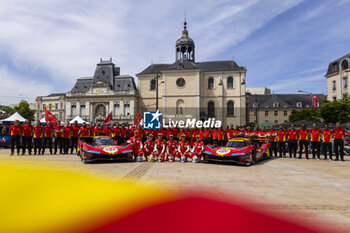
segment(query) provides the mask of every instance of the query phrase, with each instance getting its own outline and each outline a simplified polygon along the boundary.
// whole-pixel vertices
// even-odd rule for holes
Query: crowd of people
[[[284,157],[288,152],[290,158],[302,158],[302,154],[305,154],[305,158],[309,160],[309,152],[312,156],[312,159],[321,159],[322,154],[324,159],[344,161],[344,144],[347,134],[345,130],[341,127],[339,122],[332,130],[326,123],[321,131],[315,123],[310,130],[304,124],[298,129],[293,125],[287,129],[281,125],[276,129],[273,125],[269,129],[257,127],[253,129],[252,127],[229,126],[225,129],[220,129],[216,128],[212,129],[205,128],[197,129],[179,128],[155,129],[143,129],[140,125],[134,126],[130,126],[116,123],[115,125],[105,124],[88,125],[85,123],[78,125],[77,121],[72,124],[66,122],[63,126],[59,120],[55,126],[49,122],[44,126],[37,120],[34,127],[28,119],[23,126],[17,121],[10,127],[11,141],[11,155],[13,155],[16,147],[18,155],[24,155],[27,151],[30,156],[33,148],[34,155],[44,154],[47,147],[49,150],[50,154],[74,154],[77,150],[77,143],[79,138],[87,141],[91,141],[95,136],[104,135],[112,137],[118,145],[125,143],[132,144],[139,155],[147,157],[153,153],[162,154],[160,155],[170,154],[169,150],[173,152],[173,156],[201,157],[205,145],[212,144],[219,146],[225,146],[228,141],[236,137],[258,138],[264,139],[271,144],[270,149],[271,156],[280,157]],[[22,147],[22,153],[19,152]],[[22,138],[22,146],[20,142]]]

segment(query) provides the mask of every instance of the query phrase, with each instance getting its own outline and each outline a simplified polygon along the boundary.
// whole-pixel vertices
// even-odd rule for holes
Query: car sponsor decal
[[[217,150],[217,155],[219,156],[223,156],[229,153],[230,153],[231,150],[227,148],[221,148]]]
[[[107,153],[115,153],[119,150],[115,147],[113,146],[107,146],[103,148],[103,152],[104,151]]]

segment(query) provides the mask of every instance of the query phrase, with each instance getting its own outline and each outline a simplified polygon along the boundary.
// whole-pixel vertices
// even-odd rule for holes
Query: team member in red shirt
[[[311,143],[311,147],[312,151],[313,159],[316,159],[316,155],[317,153],[317,158],[319,161],[320,157],[320,148],[321,142],[320,144],[321,134],[321,130],[318,128],[316,123],[314,123],[312,129],[310,129]]]
[[[121,129],[119,125],[119,123],[116,123],[112,130],[113,136],[114,136],[114,140],[116,140],[119,146],[120,145],[122,144],[121,132],[122,133]]]
[[[268,132],[267,132],[265,127],[264,126],[260,129],[262,130],[259,130],[257,135],[259,139],[260,142],[264,143],[268,142],[267,141]]]
[[[181,140],[178,144],[178,148],[176,156],[181,159],[181,162],[186,162],[189,155],[190,146],[188,141],[186,139],[186,134],[182,133],[184,134],[181,134]]]
[[[286,141],[286,131],[281,124],[279,127],[279,130],[277,130],[278,147],[279,153],[279,157],[285,156],[286,154],[286,147],[285,149]]]
[[[87,128],[89,132],[88,142],[91,143],[93,142],[94,130],[93,132],[94,128],[94,126],[91,122],[87,127]]]
[[[103,131],[106,136],[111,136],[111,127],[110,129],[109,125],[104,125],[103,127]]]
[[[148,140],[146,140],[144,144],[143,155],[145,158],[147,162],[149,156],[151,155],[154,150],[155,143],[153,139],[153,134],[151,133],[149,134],[148,135]]]
[[[331,128],[330,130],[328,124],[326,124],[324,130],[321,131],[322,140],[323,140],[322,144],[322,148],[324,156],[324,160],[327,160],[327,152],[329,152],[329,159],[332,160],[332,136],[333,134]]]
[[[55,137],[54,154],[58,154],[57,153],[58,146],[60,150],[60,154],[63,154],[63,141],[64,143],[63,134],[63,126],[61,125],[61,121],[57,121],[57,124],[54,128]]]
[[[338,122],[337,121],[336,126],[333,130],[334,140],[334,147],[336,159],[337,162],[339,159],[339,149],[340,151],[340,155],[341,161],[344,161],[344,147],[345,131],[344,129],[340,127],[340,123]]]
[[[101,129],[100,124],[96,124],[96,128],[95,126],[93,130],[93,135],[94,137],[97,136],[101,135],[102,131],[102,127]]]
[[[20,153],[20,139],[22,132],[22,128],[18,120],[15,120],[13,125],[10,127],[11,143],[11,154],[9,155],[14,155],[14,151],[15,145],[17,150],[17,155],[21,154]]]
[[[270,126],[270,130],[268,132],[268,136],[271,147],[270,145],[270,154],[272,157],[274,153],[275,157],[277,157],[277,132],[274,128],[274,126]]]
[[[28,152],[30,156],[31,155],[32,149],[32,142],[33,130],[33,126],[32,126],[30,121],[28,120],[26,120],[25,123],[26,124],[22,126],[22,155],[26,154],[25,153],[26,148],[28,148]]]
[[[139,136],[139,131],[137,130],[134,131],[134,136],[130,138],[127,142],[133,146],[134,157],[135,159],[139,156],[142,156],[142,149],[143,147],[142,140]]]
[[[294,158],[296,158],[298,139],[299,135],[299,131],[295,129],[295,127],[293,123],[291,126],[291,129],[287,130],[288,147],[289,153],[290,158],[292,158],[292,154]]]
[[[46,126],[44,128],[44,137],[42,153],[43,154],[45,153],[45,149],[47,144],[49,145],[50,154],[52,155],[52,141],[54,129],[54,127],[52,126],[50,121],[48,121]]]
[[[302,157],[303,148],[305,148],[305,158],[308,159],[309,159],[308,155],[309,137],[309,131],[306,127],[305,124],[301,124],[301,128],[299,130],[299,155],[298,159],[301,159]]]
[[[88,141],[89,135],[89,130],[86,123],[84,121],[82,127],[80,127],[78,134],[81,140],[86,141]]]
[[[176,156],[177,150],[176,152],[177,148],[177,143],[174,139],[174,135],[173,134],[169,134],[169,141],[167,141],[166,155],[165,159],[169,161],[169,162],[173,162]]]
[[[196,137],[196,142],[194,144],[190,153],[190,158],[191,158],[193,162],[197,162],[200,161],[204,151],[204,143],[200,140],[200,136],[198,134]],[[194,156],[198,157],[194,160]]]
[[[34,155],[36,155],[38,150],[38,155],[42,154],[41,153],[42,148],[43,132],[43,126],[41,126],[39,119],[38,121],[37,119],[36,124],[33,128],[34,132],[33,134],[34,140]]]
[[[154,150],[152,154],[154,155],[152,156],[157,156],[159,161],[162,162],[164,160],[165,156],[166,142],[163,138],[163,134],[161,133],[158,134],[158,138],[155,142]]]
[[[68,151],[70,147],[71,130],[70,124],[69,121],[66,121],[66,123],[63,129],[63,136],[64,144],[63,142],[64,148],[64,154],[68,154]]]
[[[221,126],[221,129],[219,129],[218,136],[219,143],[221,146],[225,146],[227,142],[226,137],[226,132]]]
[[[74,121],[73,125],[71,127],[71,148],[70,153],[73,154],[74,148],[77,153],[77,144],[79,133],[80,127],[78,125],[77,121]]]
[[[204,140],[204,144],[206,145],[213,142],[211,141],[212,135],[210,129],[206,129],[208,128],[204,129],[204,135],[205,139]]]

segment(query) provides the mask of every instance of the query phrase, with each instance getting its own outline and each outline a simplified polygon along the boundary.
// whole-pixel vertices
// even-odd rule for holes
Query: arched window
[[[215,103],[213,101],[209,101],[211,102],[208,102],[208,117],[215,117]]]
[[[184,112],[184,106],[185,108],[184,104],[184,100],[180,99],[179,98],[176,102],[176,114],[178,115],[182,115],[186,114]]]
[[[227,116],[234,116],[234,102],[230,100],[230,101],[227,102]]]
[[[278,108],[279,107],[279,103],[278,102],[274,102],[273,105],[274,108]]]
[[[213,77],[209,77],[208,80],[208,89],[214,89],[214,78]]]
[[[347,60],[344,60],[341,64],[342,69],[345,70],[349,68],[349,65]]]
[[[156,81],[157,80],[153,79],[151,80],[150,81],[150,90],[155,90],[156,88]]]
[[[296,106],[299,108],[303,107],[302,106],[302,102],[297,102]]]
[[[231,76],[227,78],[227,88],[233,88],[233,76],[232,78]]]

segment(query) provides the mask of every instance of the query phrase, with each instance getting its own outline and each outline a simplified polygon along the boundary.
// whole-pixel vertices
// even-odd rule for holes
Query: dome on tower
[[[181,45],[189,45],[194,46],[194,41],[189,37],[188,36],[187,25],[186,27],[187,23],[185,20],[184,25],[184,29],[182,33],[182,37],[177,40],[176,42],[176,46]]]
[[[176,43],[176,60],[182,59],[186,59],[194,62],[195,53],[194,55],[195,46],[194,42],[188,35],[187,27],[187,23],[185,19],[184,24],[184,29],[182,32],[182,37],[177,40]]]

